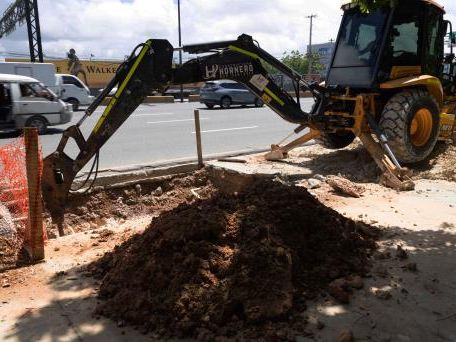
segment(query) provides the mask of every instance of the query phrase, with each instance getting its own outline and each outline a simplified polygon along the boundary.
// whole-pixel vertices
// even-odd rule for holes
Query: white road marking
[[[194,119],[183,119],[179,120],[172,120],[162,121],[146,122],[149,124],[153,124],[166,123],[179,122],[194,121]],[[200,120],[208,120],[208,118],[200,118]]]
[[[202,130],[201,133],[208,133],[219,132],[230,131],[241,130],[254,129],[259,127],[257,126],[248,126],[246,127],[230,128],[224,129],[206,130]],[[196,134],[196,132],[194,131],[191,133]]]
[[[135,114],[130,117],[134,117],[151,116],[160,116],[175,115],[174,113],[149,113],[145,114]]]

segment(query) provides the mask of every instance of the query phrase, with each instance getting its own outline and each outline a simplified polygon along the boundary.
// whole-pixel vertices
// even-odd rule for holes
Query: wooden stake
[[[38,144],[38,132],[36,128],[24,128],[24,137],[26,152],[26,164],[28,188],[29,207],[27,237],[27,243],[30,251],[31,257],[34,262],[42,260],[45,258],[44,251],[44,242],[43,221],[42,214],[43,210],[42,205],[41,184],[40,163],[39,157],[40,159]]]
[[[198,160],[198,164],[200,168],[204,167],[202,151],[201,132],[200,123],[199,110],[194,110],[195,127],[196,137],[197,150]]]

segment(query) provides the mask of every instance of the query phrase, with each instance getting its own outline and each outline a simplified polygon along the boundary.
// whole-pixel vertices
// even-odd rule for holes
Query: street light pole
[[[309,72],[308,70],[309,78],[312,73],[312,55],[313,57],[312,50],[312,38],[313,22],[313,18],[316,18],[317,16],[316,14],[312,14],[306,17],[310,19],[310,32],[308,52],[308,58]]]
[[[179,47],[183,46],[182,45],[181,36],[181,23],[180,4],[180,0],[178,0],[178,31]],[[180,102],[183,103],[184,101],[183,89],[183,85],[181,83],[180,88]],[[179,49],[179,63],[181,67],[182,65],[182,51],[183,50]]]

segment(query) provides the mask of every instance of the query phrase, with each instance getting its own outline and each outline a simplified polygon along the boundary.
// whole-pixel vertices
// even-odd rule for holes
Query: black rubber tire
[[[340,149],[344,148],[348,146],[354,141],[355,137],[354,133],[347,131],[341,131],[334,133],[321,133],[320,137],[316,139],[318,143],[328,149],[337,150],[335,149]]]
[[[262,107],[264,106],[264,102],[259,98],[258,97],[255,101],[254,105],[257,107]]]
[[[67,100],[64,101],[71,104],[73,108],[74,113],[75,112],[78,111],[79,107],[79,105],[80,105],[78,100],[73,98],[71,98]]]
[[[440,127],[440,112],[438,103],[430,93],[421,89],[409,89],[401,92],[393,96],[386,105],[381,115],[379,126],[388,139],[388,143],[396,157],[401,163],[407,164],[419,162],[426,159],[430,155],[434,148],[438,139]],[[410,129],[411,124],[416,112],[421,109],[427,109],[431,112],[432,118],[432,130],[428,141],[422,146],[415,146],[411,140]]]
[[[46,133],[47,129],[48,122],[43,118],[39,116],[33,116],[26,121],[25,126],[26,127],[36,127],[38,130],[38,134],[42,134]]]
[[[232,101],[230,97],[229,96],[225,96],[221,98],[220,103],[220,107],[224,109],[229,109],[231,107]]]
[[[210,109],[212,109],[214,106],[214,104],[209,103],[205,103],[205,106]]]

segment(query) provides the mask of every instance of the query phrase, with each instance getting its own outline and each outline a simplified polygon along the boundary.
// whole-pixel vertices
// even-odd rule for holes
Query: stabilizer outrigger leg
[[[314,139],[318,138],[320,135],[320,131],[312,129],[304,135],[296,139],[284,146],[277,145],[275,144],[271,145],[271,151],[264,155],[266,160],[271,161],[281,160],[287,158],[288,152],[297,147],[301,146],[307,142]]]
[[[380,183],[395,190],[404,191],[409,191],[414,190],[415,186],[414,182],[410,179],[411,172],[408,168],[401,167],[386,143],[379,138],[379,142],[375,141],[370,133],[361,133],[358,137],[383,173],[380,180]],[[271,151],[264,155],[265,159],[269,161],[275,161],[285,159],[288,157],[288,152],[297,147],[301,146],[307,142],[320,136],[320,131],[311,128],[309,132],[287,144],[283,146],[273,144],[271,147]]]
[[[393,156],[393,160],[388,156],[380,146],[373,138],[371,134],[367,133],[362,133],[358,136],[361,141],[383,173],[380,180],[380,183],[388,187],[401,191],[409,191],[414,190],[415,186],[414,182],[410,178],[412,172],[408,169],[400,166]]]

